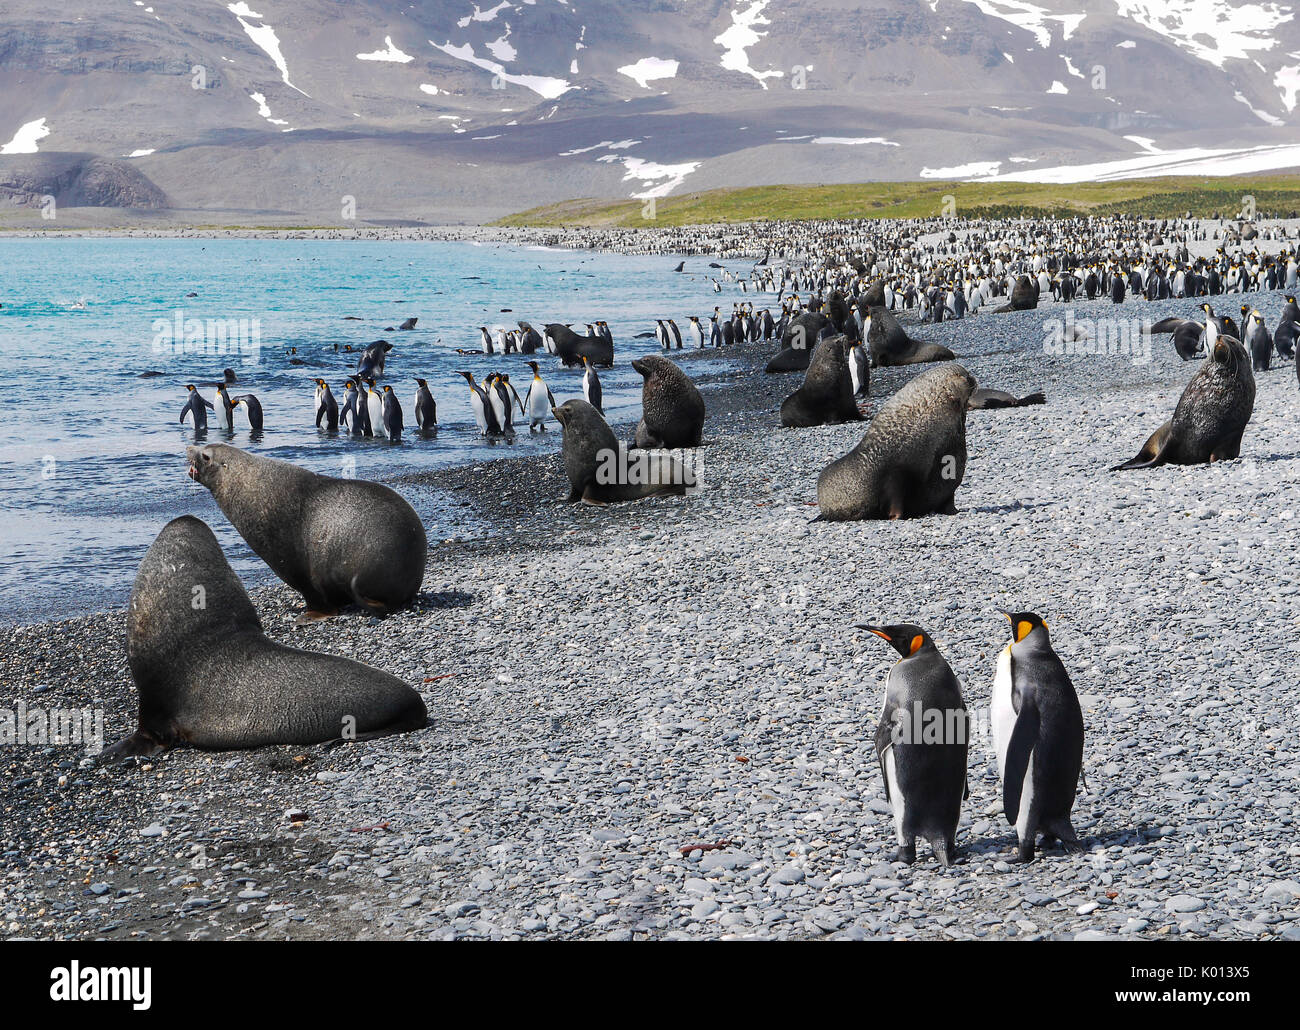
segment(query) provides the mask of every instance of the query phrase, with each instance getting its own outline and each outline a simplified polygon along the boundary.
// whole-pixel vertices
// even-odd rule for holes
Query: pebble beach
[[[1045,307],[917,328],[917,335],[949,346],[984,387],[1048,394],[1045,406],[968,413],[969,464],[952,515],[894,522],[814,523],[817,473],[859,441],[866,423],[786,431],[776,411],[802,374],[764,375],[774,343],[735,347],[736,370],[696,378],[708,406],[697,493],[604,508],[569,504],[558,453],[413,473],[392,484],[409,498],[431,493],[462,507],[472,531],[432,541],[422,597],[414,609],[380,620],[357,614],[299,628],[300,598],[283,585],[251,591],[268,636],[282,643],[357,658],[417,686],[431,713],[428,729],[370,742],[215,753],[179,748],[157,759],[99,766],[81,745],[31,745],[0,750],[0,937],[193,939],[1158,938],[1300,939],[1300,745],[1294,669],[1300,602],[1296,525],[1300,468],[1300,395],[1293,363],[1263,373],[1239,461],[1109,474],[1166,418],[1194,369],[1157,335],[1149,362],[1128,355],[1043,353]],[[1036,611],[1046,620],[1084,708],[1086,786],[1073,809],[1083,853],[1047,848],[1032,865],[1011,865],[1016,836],[1001,814],[1001,791],[986,719],[995,661],[1009,634],[998,609]],[[955,865],[943,870],[923,844],[913,867],[893,862],[895,842],[872,739],[893,652],[855,622],[921,624],[953,667],[977,721]],[[134,729],[135,693],[126,664],[123,612],[0,631],[0,707],[99,708],[108,744]],[[867,417],[917,369],[873,369]],[[1191,299],[1124,305],[1123,316],[1194,315]],[[1283,298],[1268,292],[1250,296],[1272,325]],[[1113,314],[1101,301],[1073,305],[1079,318]],[[673,351],[688,375],[699,355]]]

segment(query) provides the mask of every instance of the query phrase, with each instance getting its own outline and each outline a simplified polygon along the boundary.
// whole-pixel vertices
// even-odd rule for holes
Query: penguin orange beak
[[[863,629],[879,637],[887,642],[892,642],[892,638],[881,628],[876,626],[864,624],[855,624],[855,628]]]

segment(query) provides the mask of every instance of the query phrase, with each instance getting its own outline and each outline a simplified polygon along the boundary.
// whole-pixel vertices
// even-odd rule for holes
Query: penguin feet
[[[1020,843],[1016,856],[1010,860],[1015,863],[1026,864],[1031,863],[1034,859],[1035,850],[1034,843],[1031,839],[1030,841]]]
[[[895,861],[911,865],[915,863],[916,859],[916,854],[915,843],[908,845],[899,845],[896,852]]]

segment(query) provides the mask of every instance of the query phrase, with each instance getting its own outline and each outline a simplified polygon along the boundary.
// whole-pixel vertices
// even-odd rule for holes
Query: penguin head
[[[1012,643],[1018,643],[1022,641],[1032,633],[1041,629],[1045,636],[1047,632],[1047,625],[1038,615],[1030,612],[1019,612],[1013,613],[1004,611],[1000,613],[1009,620],[1012,632]]]
[[[383,392],[385,395],[393,393],[391,385],[385,385],[383,388]]]
[[[422,388],[427,389],[427,382],[425,379],[418,377],[414,377],[418,385]]]
[[[532,370],[535,377],[539,376],[539,365],[535,360],[531,360],[526,363]]]
[[[456,374],[465,378],[468,384],[472,387],[474,386],[474,379],[471,372],[462,370],[456,370]]]
[[[187,384],[185,387],[187,393],[192,393],[196,390],[196,386],[192,384]]]
[[[935,648],[934,642],[926,632],[918,626],[909,624],[875,625],[857,624],[856,628],[864,629],[889,643],[906,659],[928,647]]]

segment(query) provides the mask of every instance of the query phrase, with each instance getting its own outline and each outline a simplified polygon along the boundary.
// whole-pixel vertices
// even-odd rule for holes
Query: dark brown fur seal
[[[910,338],[895,317],[884,307],[870,309],[869,324],[866,328],[866,340],[873,366],[878,367],[896,366],[920,363],[954,360],[956,355],[945,346]]]
[[[1020,275],[1013,287],[1007,304],[994,309],[994,313],[1002,313],[1014,311],[1035,309],[1039,298],[1039,288],[1036,282],[1027,275]]]
[[[847,337],[842,334],[819,341],[814,348],[807,373],[801,387],[783,401],[780,411],[782,425],[788,428],[799,428],[864,420],[854,400],[852,381],[846,351]]]
[[[969,410],[994,409],[1046,404],[1045,394],[1040,390],[1019,398],[1005,391],[980,388],[973,392],[967,405]]]
[[[381,615],[410,605],[420,591],[427,554],[427,536],[418,515],[402,497],[383,484],[320,475],[283,461],[257,456],[225,444],[187,447],[191,478],[208,488],[233,526],[279,578],[305,597],[308,618],[337,614],[338,608],[355,603]]]
[[[936,513],[955,514],[954,495],[963,478],[967,455],[965,429],[966,406],[976,381],[962,366],[955,364],[925,371],[905,385],[879,409],[861,442],[849,453],[827,466],[818,478],[819,520],[836,521],[914,517]]]
[[[644,377],[642,402],[643,416],[635,431],[634,446],[638,448],[673,448],[696,447],[700,445],[706,413],[705,403],[696,386],[680,368],[668,359],[655,355],[648,355],[632,361],[632,367]]]
[[[1242,436],[1253,412],[1256,386],[1249,356],[1241,342],[1231,337],[1219,336],[1212,350],[1181,394],[1172,417],[1151,435],[1134,458],[1112,467],[1110,471],[1157,467],[1166,464],[1197,464],[1237,458],[1240,453]]]
[[[654,495],[683,494],[694,484],[694,475],[671,455],[646,451],[630,451],[620,443],[600,413],[587,401],[574,397],[552,410],[563,431],[562,459],[570,486],[569,500],[601,505],[635,500]]]
[[[294,649],[268,640],[252,604],[209,527],[196,517],[183,516],[167,524],[146,553],[136,576],[127,617],[127,659],[140,698],[137,731],[104,752],[104,758],[156,754],[178,744],[221,750],[280,744],[311,744],[340,739],[362,739],[417,729],[427,725],[427,710],[417,691],[390,674],[346,658]]]
[[[823,329],[830,324],[829,319],[817,312],[804,311],[790,319],[782,332],[779,350],[764,369],[769,373],[777,373],[806,370],[808,366],[812,350]]]

